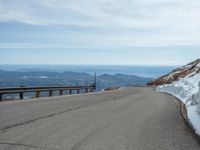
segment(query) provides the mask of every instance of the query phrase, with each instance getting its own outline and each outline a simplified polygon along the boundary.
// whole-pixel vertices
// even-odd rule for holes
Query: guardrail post
[[[94,79],[94,83],[93,87],[96,92],[97,80],[97,76],[95,72]]]
[[[40,97],[40,90],[37,90],[36,93],[36,98]]]
[[[3,95],[4,94],[0,93],[0,101],[4,100],[3,99]]]
[[[77,94],[80,94],[80,90],[78,88],[77,90]]]
[[[53,93],[53,91],[51,89],[49,92],[49,97],[52,97]]]
[[[61,90],[59,91],[60,95],[63,95],[63,90]]]
[[[69,92],[70,96],[72,94],[72,90],[70,88]]]
[[[20,100],[24,99],[23,98],[23,92],[20,92]]]

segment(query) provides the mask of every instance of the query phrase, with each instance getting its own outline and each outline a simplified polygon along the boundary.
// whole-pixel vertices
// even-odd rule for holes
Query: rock
[[[195,74],[200,72],[200,59],[197,59],[197,60],[190,63],[182,67],[178,68],[167,74],[163,76],[162,76],[159,78],[148,83],[146,84],[149,85],[157,85],[170,84],[174,81],[176,81],[189,75],[190,73],[190,76],[195,75]]]

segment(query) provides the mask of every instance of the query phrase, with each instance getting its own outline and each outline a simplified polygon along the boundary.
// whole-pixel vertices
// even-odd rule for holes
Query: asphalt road
[[[174,97],[163,93],[156,92],[150,88],[125,88],[120,90],[111,92],[81,95],[77,95],[38,99],[32,100],[5,102],[0,102],[0,150],[33,150],[37,149],[46,150],[200,150],[200,146],[197,140],[184,122],[180,114],[179,104]]]

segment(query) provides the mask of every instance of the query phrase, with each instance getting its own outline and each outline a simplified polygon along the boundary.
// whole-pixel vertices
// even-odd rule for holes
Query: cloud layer
[[[69,46],[76,46],[74,45],[90,47],[110,46],[117,47],[133,47],[170,46],[199,45],[200,41],[200,0],[190,0],[192,1],[184,0],[58,0],[0,0],[0,23],[22,23],[28,26],[40,26],[40,28],[49,28],[49,33],[45,32],[43,38],[55,35],[57,41],[54,38],[49,41],[43,41],[44,45],[49,45],[49,47],[58,45]],[[8,43],[0,41],[2,46],[5,47],[12,44],[16,45],[16,43],[23,45],[24,41],[23,40],[18,42]],[[32,40],[26,41],[26,45],[32,45]],[[71,40],[67,43],[64,39]],[[39,30],[35,32],[40,34]],[[53,44],[52,41],[56,41]]]

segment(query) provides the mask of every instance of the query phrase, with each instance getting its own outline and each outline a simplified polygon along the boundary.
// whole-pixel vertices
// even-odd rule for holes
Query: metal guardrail
[[[24,93],[35,92],[35,96],[36,98],[40,97],[40,93],[43,92],[47,92],[49,93],[49,97],[53,96],[53,92],[55,91],[59,91],[59,95],[63,95],[64,91],[69,91],[69,94],[72,94],[75,90],[78,95],[82,89],[83,91],[84,89],[84,93],[93,92],[95,89],[96,91],[96,81],[94,84],[82,86],[55,86],[39,87],[22,87],[6,88],[0,88],[0,101],[4,100],[3,99],[3,95],[6,94],[12,94],[19,93],[20,97],[20,99],[23,99],[24,97]]]

